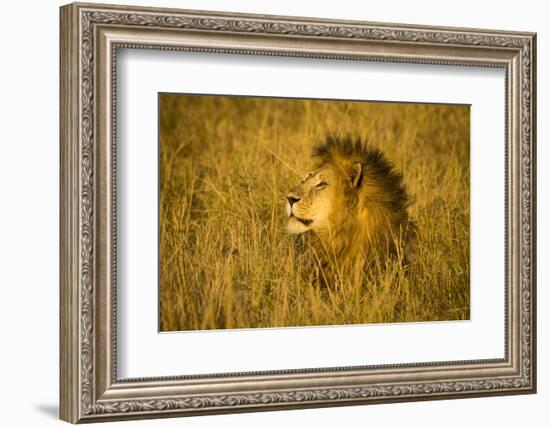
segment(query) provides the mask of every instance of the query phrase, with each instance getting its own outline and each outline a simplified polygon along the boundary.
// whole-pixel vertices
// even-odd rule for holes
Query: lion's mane
[[[334,202],[330,236],[324,239],[320,236],[313,237],[312,243],[317,253],[317,258],[337,266],[339,271],[347,270],[351,267],[369,268],[374,265],[383,266],[389,258],[399,259],[406,263],[413,259],[413,251],[412,244],[416,237],[416,227],[409,218],[408,211],[409,202],[401,174],[396,171],[380,150],[368,145],[358,138],[329,135],[322,144],[313,149],[313,158],[317,168],[329,164],[340,177],[342,182],[346,182],[354,164],[361,163],[361,175],[357,186],[342,185],[340,189],[343,197],[336,198]]]

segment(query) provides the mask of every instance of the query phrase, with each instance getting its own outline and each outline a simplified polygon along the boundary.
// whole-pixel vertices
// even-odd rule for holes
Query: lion
[[[347,273],[368,270],[374,266],[384,266],[390,259],[397,259],[406,264],[413,258],[412,247],[416,237],[416,228],[408,213],[409,201],[401,174],[397,172],[379,149],[366,145],[360,138],[329,136],[313,150],[314,169],[287,195],[288,233],[296,235],[308,235],[307,246],[311,251],[318,274],[326,275],[326,266],[332,266],[331,270],[340,273]]]

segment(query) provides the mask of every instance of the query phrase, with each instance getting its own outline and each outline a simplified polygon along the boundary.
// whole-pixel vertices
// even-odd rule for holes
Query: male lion
[[[383,267],[389,259],[410,260],[411,244],[415,238],[416,228],[408,216],[408,200],[401,175],[393,169],[380,150],[366,145],[360,140],[349,137],[339,138],[330,134],[313,152],[315,167],[287,196],[288,232],[292,234],[307,233],[307,241],[315,267],[317,279],[327,279],[326,267],[331,266],[330,270],[339,274],[365,271],[374,266]]]

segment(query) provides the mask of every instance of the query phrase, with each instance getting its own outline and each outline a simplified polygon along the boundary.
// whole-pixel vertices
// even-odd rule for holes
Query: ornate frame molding
[[[532,393],[536,390],[535,297],[535,34],[523,33],[295,18],[84,4],[71,4],[61,8],[61,284],[61,419],[74,422],[244,411],[476,396],[506,393]],[[116,203],[114,133],[116,122],[116,50],[121,47],[185,50],[262,55],[275,55],[339,59],[502,67],[506,69],[507,129],[507,271],[506,338],[504,359],[371,367],[350,367],[173,378],[116,379]]]

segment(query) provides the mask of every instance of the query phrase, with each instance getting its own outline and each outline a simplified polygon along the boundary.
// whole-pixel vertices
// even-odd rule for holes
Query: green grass
[[[162,331],[424,321],[468,319],[470,311],[469,108],[465,106],[292,100],[209,96],[161,95],[160,102],[160,325]],[[293,238],[286,233],[285,195],[308,170],[311,150],[328,133],[359,135],[381,149],[402,174],[411,200],[410,215],[418,226],[417,263],[413,271],[405,272],[396,262],[384,271],[362,277],[348,278],[326,290],[309,284],[295,253]]]

